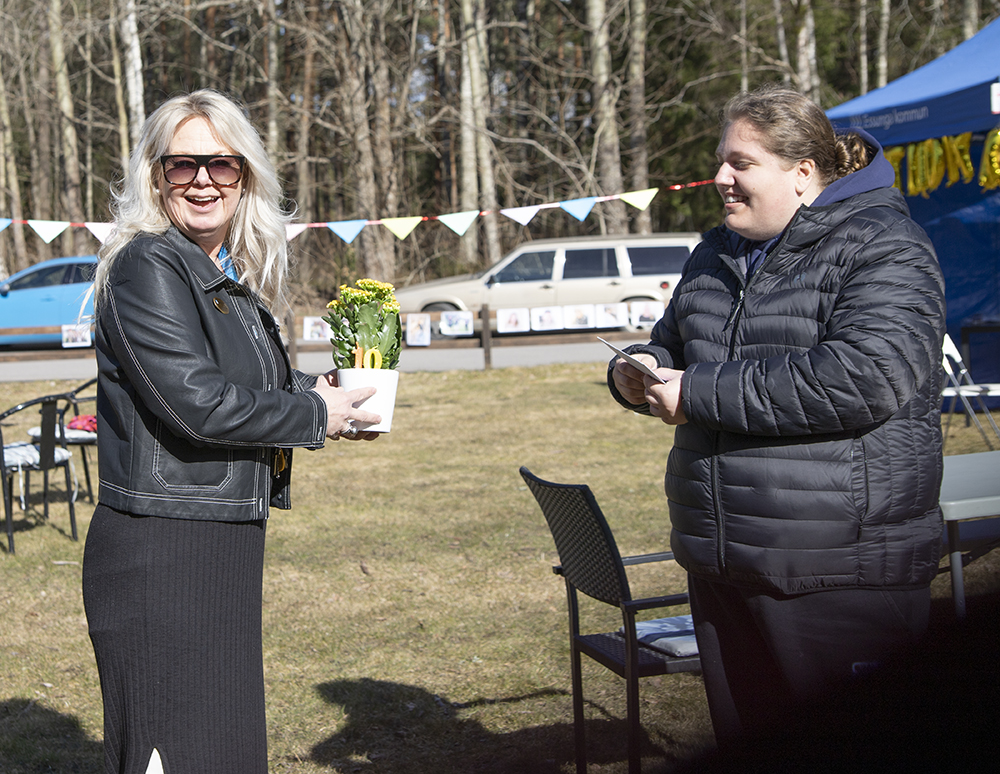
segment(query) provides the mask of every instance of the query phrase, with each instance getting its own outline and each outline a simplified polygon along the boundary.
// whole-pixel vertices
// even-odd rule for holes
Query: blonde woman
[[[219,92],[201,91],[168,100],[148,118],[113,206],[117,228],[101,251],[96,283],[100,500],[88,533],[83,572],[84,602],[100,675],[105,715],[105,768],[108,773],[142,774],[147,771],[266,774],[267,762],[261,635],[261,608],[264,529],[269,507],[288,508],[292,448],[320,448],[327,438],[373,439],[376,435],[357,431],[352,422],[379,422],[379,416],[352,407],[374,391],[339,389],[334,371],[318,379],[291,369],[271,308],[281,304],[288,262],[280,186],[258,135],[241,108]]]

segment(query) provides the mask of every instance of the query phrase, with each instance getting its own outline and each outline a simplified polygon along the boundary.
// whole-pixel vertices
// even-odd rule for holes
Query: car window
[[[679,246],[655,246],[633,247],[628,248],[628,253],[632,267],[632,275],[637,276],[661,274],[680,274],[690,254],[688,246]]]
[[[65,283],[65,279],[69,265],[63,265],[49,266],[30,273],[11,282],[10,290],[21,290],[56,286]]]
[[[563,279],[580,278],[607,277],[618,277],[619,273],[614,248],[596,248],[592,249],[584,249],[566,250],[563,274]]]
[[[551,279],[554,261],[555,251],[524,252],[493,276],[497,282],[511,282],[542,281]]]
[[[88,283],[93,281],[96,268],[96,263],[71,264],[71,271],[66,280],[69,283]]]

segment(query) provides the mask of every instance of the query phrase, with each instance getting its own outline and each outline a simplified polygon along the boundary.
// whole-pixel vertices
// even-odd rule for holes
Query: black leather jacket
[[[220,521],[246,521],[266,518],[269,504],[288,509],[291,447],[318,447],[324,444],[327,417],[324,401],[310,389],[317,379],[291,369],[273,316],[247,288],[221,274],[205,252],[172,227],[164,235],[138,235],[115,261],[106,294],[97,312],[96,346],[99,374],[97,411],[101,502],[118,510],[140,515]]]

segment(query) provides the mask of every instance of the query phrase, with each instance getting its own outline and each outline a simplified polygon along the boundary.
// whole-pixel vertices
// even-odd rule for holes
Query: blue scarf
[[[238,275],[235,269],[232,258],[225,244],[221,246],[218,256],[219,263],[224,274],[234,281],[239,281]]]

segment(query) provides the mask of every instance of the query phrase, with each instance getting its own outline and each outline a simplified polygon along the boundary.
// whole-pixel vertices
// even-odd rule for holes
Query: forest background
[[[263,135],[300,224],[481,211],[463,237],[433,220],[400,240],[382,226],[368,226],[349,245],[327,228],[308,228],[293,241],[295,302],[306,307],[333,297],[339,284],[367,275],[402,285],[489,266],[516,244],[531,238],[598,233],[704,230],[719,221],[718,197],[711,186],[678,188],[713,177],[720,108],[733,93],[767,81],[784,81],[827,108],[889,82],[942,54],[1000,15],[999,0],[357,0],[0,0],[0,216],[14,220],[0,235],[0,271],[5,275],[50,256],[95,253],[99,243],[85,227],[71,227],[48,245],[21,222],[26,219],[90,222],[109,221],[108,198],[148,113],[170,95],[208,86],[243,101]],[[616,199],[600,203],[582,223],[558,209],[542,209],[528,227],[497,214],[501,209],[655,188],[661,190],[646,210],[637,210]]]

